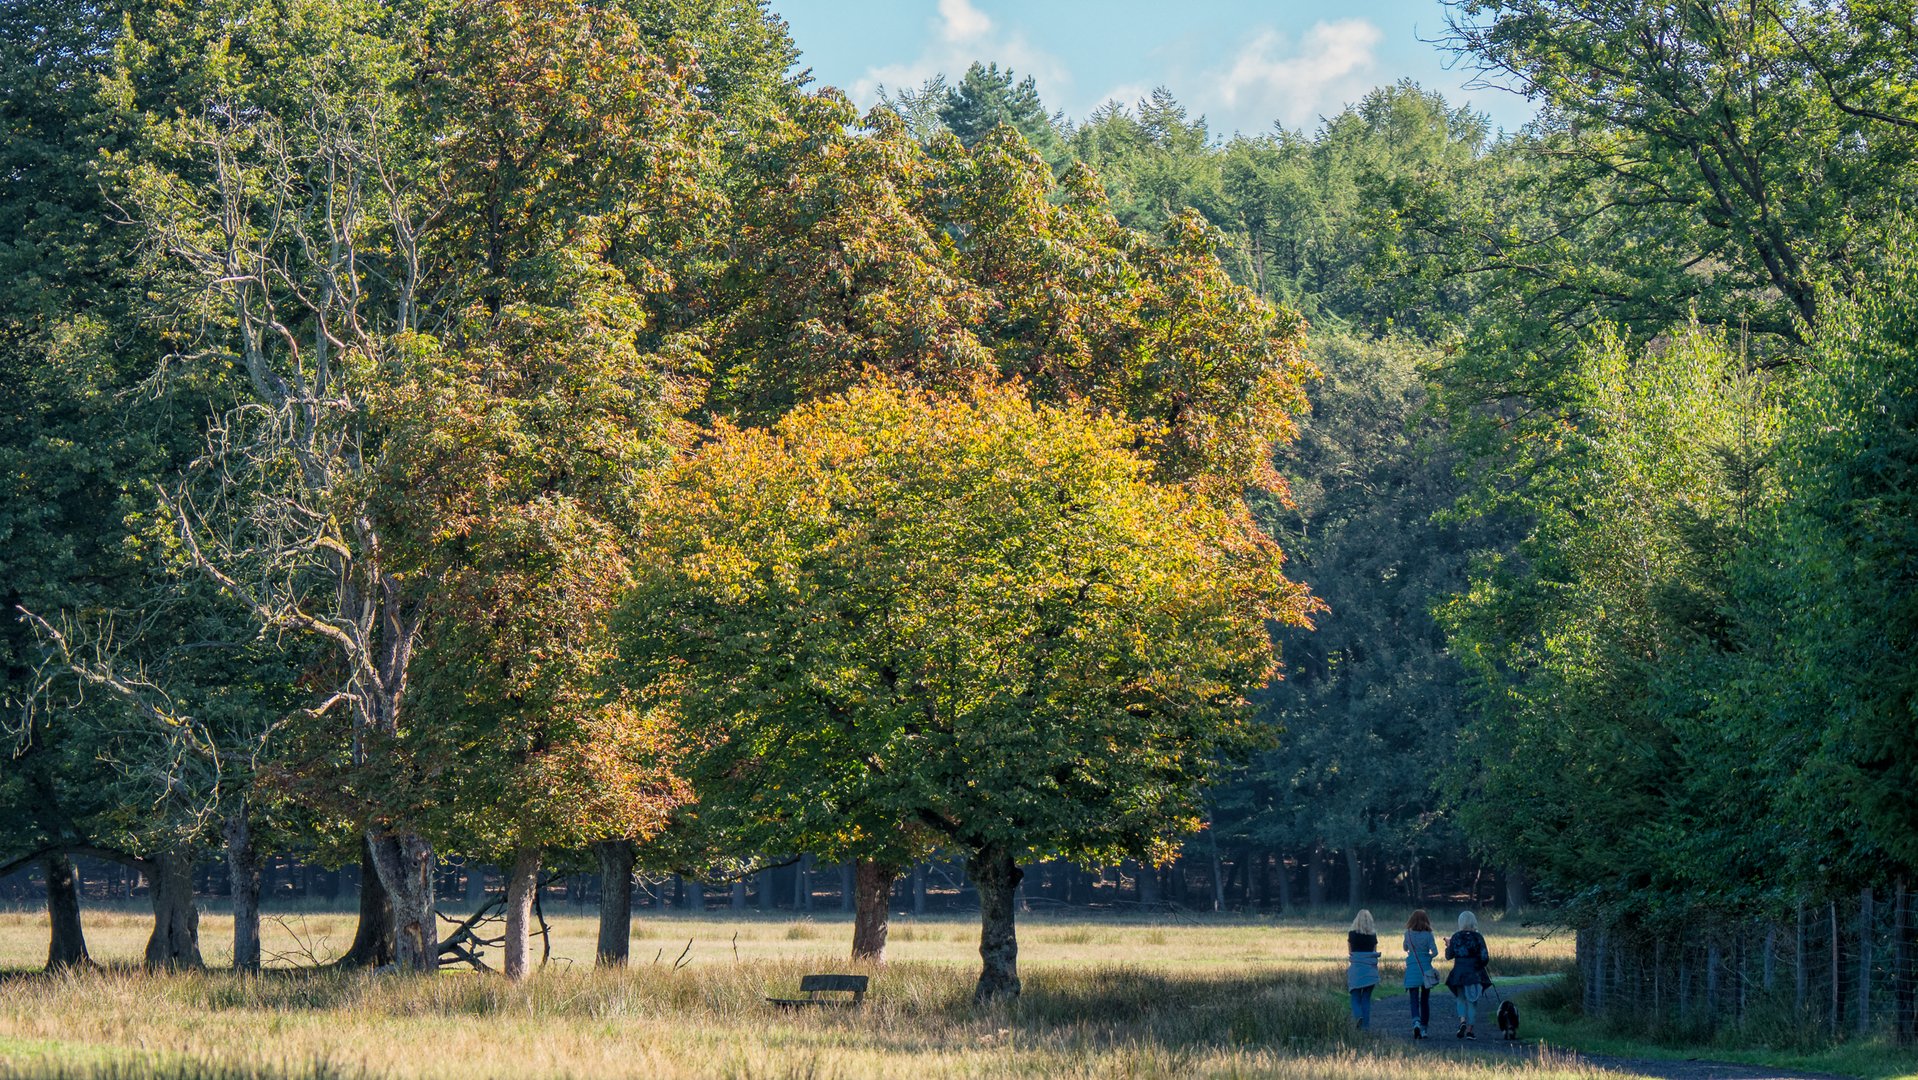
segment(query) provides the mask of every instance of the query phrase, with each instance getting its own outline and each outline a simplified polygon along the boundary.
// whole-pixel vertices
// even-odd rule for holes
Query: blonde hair
[[[1475,913],[1469,910],[1459,912],[1457,926],[1459,931],[1474,930],[1478,929],[1478,922]]]
[[[1376,935],[1376,929],[1373,914],[1367,909],[1361,909],[1357,914],[1350,928],[1352,932],[1369,935]]]

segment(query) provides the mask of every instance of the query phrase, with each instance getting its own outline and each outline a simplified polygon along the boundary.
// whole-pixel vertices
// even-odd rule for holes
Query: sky
[[[875,103],[881,87],[917,86],[936,73],[955,81],[973,61],[995,61],[1033,78],[1047,107],[1079,120],[1110,99],[1131,105],[1159,86],[1167,87],[1194,116],[1203,114],[1217,137],[1269,131],[1275,122],[1307,132],[1373,87],[1408,78],[1489,115],[1495,127],[1516,129],[1533,115],[1524,99],[1499,89],[1468,89],[1473,73],[1435,42],[1447,29],[1442,0],[1348,0],[1341,4],[1272,0],[850,0],[772,0],[772,8],[788,22],[816,84],[838,86],[864,107]]]

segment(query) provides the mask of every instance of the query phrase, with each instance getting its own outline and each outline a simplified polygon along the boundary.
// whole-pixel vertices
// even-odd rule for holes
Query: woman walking
[[[1434,964],[1437,951],[1432,925],[1426,910],[1414,910],[1408,921],[1402,943],[1406,956],[1403,985],[1408,991],[1414,1039],[1427,1038],[1430,1018],[1430,992],[1439,980]]]
[[[1478,930],[1475,914],[1469,910],[1459,913],[1457,932],[1449,939],[1445,949],[1445,957],[1455,962],[1446,980],[1447,986],[1455,996],[1460,1022],[1457,1037],[1461,1039],[1476,1039],[1475,1026],[1476,1006],[1483,991],[1491,985],[1489,974],[1489,952],[1485,940]]]
[[[1380,963],[1374,919],[1370,910],[1360,909],[1348,932],[1348,988],[1351,998],[1352,1015],[1359,1029],[1369,1030],[1373,992],[1380,980],[1379,969]]]

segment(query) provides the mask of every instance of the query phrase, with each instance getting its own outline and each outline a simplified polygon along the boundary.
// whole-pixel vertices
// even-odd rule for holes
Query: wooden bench
[[[799,990],[808,997],[795,999],[767,997],[767,1001],[780,1008],[793,1009],[815,1006],[836,1006],[850,1008],[862,1006],[870,977],[863,975],[811,974],[802,977]],[[819,993],[850,992],[852,998],[820,998]]]

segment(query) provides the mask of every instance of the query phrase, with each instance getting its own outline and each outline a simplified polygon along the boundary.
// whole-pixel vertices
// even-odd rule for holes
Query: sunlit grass
[[[1034,913],[1020,916],[1021,965],[1026,968],[1075,967],[1121,962],[1158,969],[1236,971],[1247,965],[1328,970],[1345,959],[1344,926],[1337,916],[1322,918],[1219,915],[1094,915]],[[668,964],[691,943],[690,963],[841,956],[851,948],[851,916],[837,912],[819,912],[797,917],[788,911],[768,914],[635,915],[632,950],[635,964],[647,964],[659,952]],[[352,912],[267,913],[262,945],[270,966],[304,966],[333,959],[351,942],[357,922]],[[977,963],[978,922],[970,913],[921,918],[894,916],[887,955],[894,961],[970,966]],[[1501,974],[1514,975],[1559,970],[1572,960],[1571,935],[1490,920],[1484,926]],[[138,909],[87,909],[84,922],[91,953],[101,962],[137,963],[151,928],[151,915]],[[38,968],[44,961],[47,929],[43,911],[0,911],[0,971]],[[555,965],[590,965],[596,949],[597,922],[590,914],[548,912],[553,926],[552,952]],[[210,967],[231,963],[231,921],[213,908],[201,920],[202,952]],[[1403,918],[1380,911],[1381,939],[1390,972],[1397,933],[1386,927]]]
[[[248,979],[222,971],[153,977],[126,966],[50,977],[17,975],[0,988],[0,1077],[215,1077],[332,1077],[680,1076],[853,1078],[902,1076],[1165,1077],[1196,1075],[1359,1078],[1594,1075],[1550,1060],[1498,1063],[1430,1056],[1394,1038],[1350,1031],[1341,994],[1342,927],[1324,922],[1225,917],[1171,919],[1030,917],[1021,921],[1023,997],[1011,1006],[979,1011],[969,1003],[978,928],[971,918],[901,919],[894,924],[890,955],[861,1012],[776,1013],[762,998],[792,991],[802,973],[849,970],[850,918],[834,912],[799,918],[658,917],[636,920],[632,967],[622,971],[593,971],[594,920],[571,914],[556,920],[553,963],[523,986],[468,972],[431,979],[283,970]],[[351,915],[310,914],[269,926],[269,951],[339,949],[353,936]],[[86,929],[96,957],[120,966],[136,960],[149,923],[140,914],[89,910]],[[0,913],[0,965],[26,969],[44,959],[44,916]],[[1566,963],[1566,943],[1493,927],[1492,942],[1517,965],[1547,969]],[[228,920],[209,913],[201,927],[209,963],[223,963]]]

